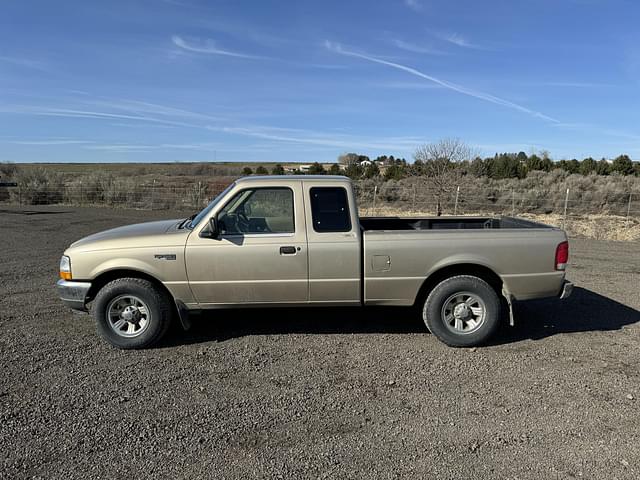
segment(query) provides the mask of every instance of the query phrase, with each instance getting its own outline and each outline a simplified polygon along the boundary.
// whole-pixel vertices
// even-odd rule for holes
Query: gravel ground
[[[98,339],[90,317],[70,312],[57,300],[54,288],[59,257],[69,242],[90,233],[121,224],[175,216],[173,212],[150,212],[83,208],[5,207],[0,211],[0,370],[0,478],[332,478],[638,478],[640,474],[640,313],[640,244],[573,239],[569,278],[579,286],[568,301],[540,301],[518,304],[516,328],[505,327],[493,345],[476,349],[449,349],[427,333],[411,309],[332,309],[217,312],[197,319],[188,334],[175,328],[162,346],[148,351],[118,352]]]

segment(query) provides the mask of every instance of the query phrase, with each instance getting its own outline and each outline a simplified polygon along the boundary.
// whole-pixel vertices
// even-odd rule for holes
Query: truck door
[[[317,183],[302,181],[305,198],[308,245],[309,277],[309,301],[330,304],[360,304],[361,263],[360,242],[361,237],[357,213],[349,206],[355,206],[352,190],[345,188],[345,182],[340,182],[333,185],[327,182]]]
[[[186,265],[190,286],[199,304],[228,304],[273,303],[277,304],[306,303],[308,299],[308,283],[307,242],[303,209],[302,194],[299,181],[281,182],[276,186],[239,188],[218,212],[217,218],[220,234],[218,239],[202,238],[195,232],[190,235],[186,247]]]

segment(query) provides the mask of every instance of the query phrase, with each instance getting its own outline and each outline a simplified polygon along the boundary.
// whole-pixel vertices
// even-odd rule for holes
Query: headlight
[[[62,256],[60,262],[59,273],[61,278],[65,280],[70,280],[72,279],[71,268],[71,262],[69,257],[67,256]]]

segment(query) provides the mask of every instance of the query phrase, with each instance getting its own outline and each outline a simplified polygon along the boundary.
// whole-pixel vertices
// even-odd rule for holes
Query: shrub
[[[64,185],[63,176],[57,172],[52,172],[40,167],[26,170],[22,169],[15,172],[14,179],[18,183],[18,187],[12,189],[11,194],[13,200],[30,205],[40,205],[60,203],[64,197]]]

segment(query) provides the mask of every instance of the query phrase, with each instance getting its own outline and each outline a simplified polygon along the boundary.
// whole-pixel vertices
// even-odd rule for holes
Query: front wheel
[[[150,347],[164,336],[170,324],[173,311],[171,300],[167,295],[148,280],[136,278],[119,278],[108,283],[97,293],[93,307],[93,311],[99,334],[112,345],[121,349],[136,349]]]
[[[499,325],[500,317],[500,301],[494,289],[485,281],[478,277],[467,275],[461,275],[446,279],[437,285],[430,293],[425,302],[423,310],[423,319],[430,331],[440,340],[449,346],[458,347],[469,347],[479,345],[487,341],[494,333]]]

